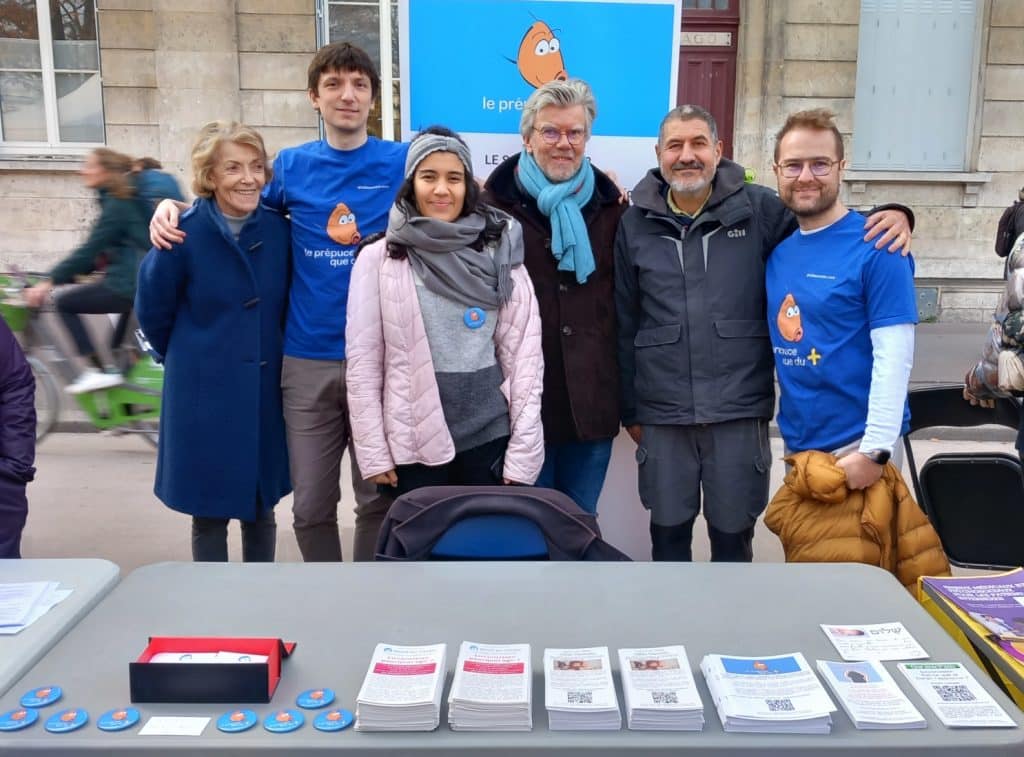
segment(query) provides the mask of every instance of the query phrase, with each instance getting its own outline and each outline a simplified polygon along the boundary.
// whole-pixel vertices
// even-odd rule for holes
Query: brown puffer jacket
[[[949,576],[950,568],[937,534],[892,464],[886,465],[881,480],[864,490],[848,491],[844,470],[836,465],[836,457],[828,453],[813,450],[794,454],[786,459],[793,467],[786,476],[783,485],[770,502],[765,515],[765,523],[782,541],[787,562],[858,562],[878,566],[892,572],[905,587],[914,594],[918,576]]]

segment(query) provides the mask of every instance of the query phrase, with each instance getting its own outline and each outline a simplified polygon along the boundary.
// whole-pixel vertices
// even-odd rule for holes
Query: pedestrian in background
[[[180,219],[186,238],[168,251],[155,249],[143,260],[135,306],[141,327],[166,365],[155,488],[156,495],[171,508],[192,515],[192,548],[195,561],[227,561],[227,522],[235,517],[241,521],[243,561],[274,560],[276,541],[275,505],[290,489],[280,384],[284,322],[289,276],[290,224],[281,214],[260,205],[260,192],[272,174],[262,138],[251,126],[218,120],[203,127],[192,151],[193,191],[199,199]]]

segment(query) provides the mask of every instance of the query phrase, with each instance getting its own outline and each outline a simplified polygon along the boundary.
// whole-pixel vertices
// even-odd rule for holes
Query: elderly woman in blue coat
[[[276,538],[275,505],[290,489],[280,387],[283,318],[287,295],[290,238],[288,220],[260,204],[260,192],[272,173],[262,138],[252,127],[218,120],[203,127],[192,150],[193,190],[199,199],[180,219],[186,238],[169,251],[151,250],[141,265],[135,306],[142,330],[166,364],[155,492],[168,507],[192,515],[192,548],[195,561],[227,561],[227,524],[231,518],[241,520],[243,561],[274,561]]]

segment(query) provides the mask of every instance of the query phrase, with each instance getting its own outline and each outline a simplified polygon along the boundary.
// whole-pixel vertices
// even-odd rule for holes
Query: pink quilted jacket
[[[446,425],[412,272],[408,261],[387,258],[384,239],[361,250],[353,268],[348,301],[346,335],[347,364],[346,379],[351,426],[359,469],[366,479],[404,464],[441,465],[455,458],[454,444]],[[517,483],[532,484],[540,473],[544,457],[544,441],[540,412],[544,370],[541,343],[541,324],[533,287],[524,265],[512,269],[514,285],[511,301],[499,311],[494,337],[497,359],[505,378],[501,388],[509,403],[511,433],[504,464],[504,477]]]

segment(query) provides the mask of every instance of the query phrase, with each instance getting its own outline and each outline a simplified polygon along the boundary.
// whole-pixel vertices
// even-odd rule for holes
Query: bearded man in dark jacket
[[[765,262],[772,249],[797,228],[797,220],[770,188],[746,183],[744,168],[723,157],[714,117],[699,106],[680,105],[662,120],[656,152],[659,164],[640,181],[632,195],[633,204],[620,223],[615,244],[615,270],[622,422],[637,445],[639,495],[650,514],[653,559],[690,561],[693,524],[703,504],[710,540],[712,561],[751,561],[754,523],[767,504],[771,461],[767,427],[774,410],[773,359],[766,317]],[[909,209],[879,210],[868,219],[868,240],[885,231],[875,246],[910,247]]]
[[[522,223],[526,266],[535,288],[542,322],[542,342],[545,365],[542,412],[545,440],[545,463],[536,485],[562,490],[586,511],[594,513],[610,459],[612,442],[619,429],[618,381],[613,266],[613,244],[618,223],[627,206],[621,204],[619,188],[608,176],[591,166],[584,153],[596,113],[596,102],[588,85],[580,80],[553,81],[535,90],[524,105],[520,128],[525,148],[499,165],[486,182],[484,201],[510,213]]]

